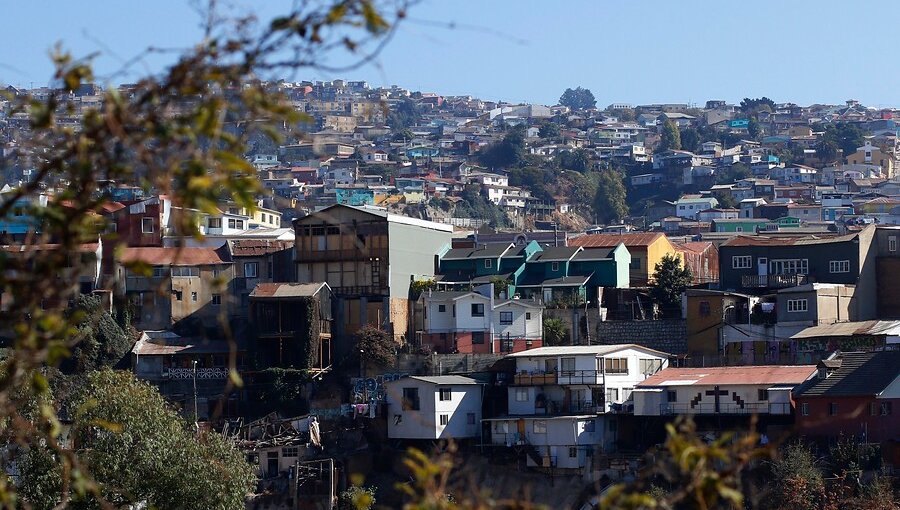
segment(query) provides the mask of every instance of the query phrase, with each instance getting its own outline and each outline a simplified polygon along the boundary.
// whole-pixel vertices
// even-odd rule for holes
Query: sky
[[[893,64],[892,53],[895,43],[890,21],[900,18],[900,1],[872,0],[861,9],[847,1],[827,0],[696,0],[418,0],[375,62],[339,75],[311,71],[286,78],[327,80],[339,78],[368,81],[372,86],[392,85],[448,95],[473,95],[484,99],[555,104],[566,87],[582,86],[591,89],[601,107],[613,102],[640,104],[666,102],[703,104],[708,98],[737,102],[744,97],[768,96],[778,102],[839,104],[851,98],[873,107],[900,106],[900,67]],[[176,59],[174,52],[149,55],[133,66],[131,75],[115,74],[125,62],[149,47],[184,49],[201,39],[200,18],[189,0],[124,1],[120,0],[36,1],[4,2],[0,35],[0,82],[28,87],[46,85],[53,71],[48,55],[57,42],[79,57],[97,52],[94,62],[99,76],[111,83],[133,80],[140,73],[157,72]],[[240,10],[250,10],[267,20],[291,4],[288,0],[232,1]],[[331,55],[329,62],[347,62],[349,55]]]

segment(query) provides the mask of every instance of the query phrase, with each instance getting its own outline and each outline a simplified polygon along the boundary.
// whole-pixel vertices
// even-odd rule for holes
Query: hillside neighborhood
[[[283,143],[256,136],[244,159],[261,187],[250,206],[225,198],[203,210],[186,208],[165,191],[137,182],[101,181],[96,237],[56,267],[56,284],[79,296],[67,305],[103,315],[110,325],[95,335],[101,346],[117,331],[123,342],[106,350],[109,365],[150,384],[197,429],[219,432],[239,447],[258,477],[256,508],[328,508],[357,472],[391,487],[392,458],[412,446],[427,449],[453,440],[475,472],[498,467],[553,484],[583,487],[634,479],[643,467],[642,455],[666,441],[666,425],[688,415],[710,443],[729,430],[754,429],[768,442],[796,436],[823,446],[846,440],[878,449],[872,472],[898,473],[900,463],[900,108],[872,108],[851,99],[839,105],[778,103],[764,97],[733,104],[714,99],[701,104],[613,104],[598,107],[589,89],[568,89],[556,105],[518,104],[339,80],[263,83],[301,115],[296,126],[285,126]],[[16,96],[47,97],[52,89],[9,87],[0,98],[0,205],[0,272],[28,271],[43,253],[53,253],[64,240],[32,241],[45,228],[50,204],[67,207],[67,182],[43,180],[33,194],[19,192],[35,175],[30,114],[9,109]],[[102,87],[86,83],[68,95],[69,107],[57,119],[78,131],[80,114],[102,102]],[[588,490],[538,491],[537,502],[574,508],[596,495]],[[14,323],[2,320],[0,338],[5,349],[17,343]],[[16,302],[15,288],[0,288],[0,315]],[[7,473],[19,473],[16,455],[6,455]],[[250,128],[237,119],[227,125],[237,133]]]

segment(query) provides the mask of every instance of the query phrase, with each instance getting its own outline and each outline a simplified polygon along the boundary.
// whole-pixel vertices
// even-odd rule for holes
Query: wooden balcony
[[[799,274],[785,274],[783,275],[772,274],[768,275],[742,275],[742,288],[762,288],[777,289],[793,287],[807,283],[808,279],[807,275]]]

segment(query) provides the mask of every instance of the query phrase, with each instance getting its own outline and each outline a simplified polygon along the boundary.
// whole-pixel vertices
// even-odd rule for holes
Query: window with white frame
[[[833,260],[829,262],[829,273],[850,273],[850,260]]]
[[[448,401],[452,400],[452,393],[451,388],[447,388],[443,387],[439,389],[439,400],[442,401]]]
[[[752,256],[732,256],[732,265],[733,269],[747,269],[751,268],[752,264]]]
[[[442,304],[441,304],[439,305],[438,306],[438,312],[442,313],[446,312],[446,305]]]
[[[299,448],[297,447],[283,447],[282,450],[282,457],[297,457],[299,452]]]
[[[546,421],[544,420],[535,420],[533,423],[533,432],[536,433],[546,433]]]
[[[517,402],[525,402],[529,401],[529,393],[527,388],[516,388],[515,393],[515,397]]]
[[[484,259],[484,267],[487,268],[492,268],[492,260],[490,259]]]
[[[212,229],[220,229],[222,225],[222,218],[216,217],[214,218],[209,218],[208,223],[208,227]]]
[[[787,312],[808,312],[808,299],[793,299],[787,301]]]
[[[513,324],[513,313],[511,312],[500,312],[500,324],[503,325],[509,325]]]
[[[800,274],[808,274],[808,259],[776,259],[770,261],[770,270],[771,274],[779,275]]]
[[[509,429],[509,423],[504,421],[498,421],[494,423],[494,432],[500,434],[504,434],[508,433]]]
[[[575,357],[566,357],[561,359],[561,374],[564,375],[570,376],[574,375],[575,371]]]
[[[221,305],[221,295],[219,294],[212,294],[211,297],[211,303],[213,306],[217,306]]]
[[[891,252],[896,252],[897,250],[897,237],[895,236],[888,236],[888,251]]]
[[[551,265],[551,271],[559,271],[559,262],[552,262]]]
[[[659,371],[662,367],[662,359],[639,359],[639,369],[641,374],[646,375],[650,375],[654,374]]]
[[[142,233],[154,233],[154,222],[153,218],[144,217],[146,218],[142,218]]]
[[[244,262],[244,278],[257,278],[259,275],[258,271],[259,267],[258,262]]]
[[[447,414],[441,414],[440,417],[440,424],[441,426],[445,426],[448,424],[449,420],[449,415]]]

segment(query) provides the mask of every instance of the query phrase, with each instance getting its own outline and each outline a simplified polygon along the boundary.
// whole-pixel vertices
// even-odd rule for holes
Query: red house
[[[817,377],[798,390],[796,395],[797,411],[796,427],[798,432],[808,436],[822,438],[836,438],[840,435],[853,436],[873,442],[900,440],[900,351],[881,351],[877,352],[853,352],[840,354],[836,357],[820,362]]]

